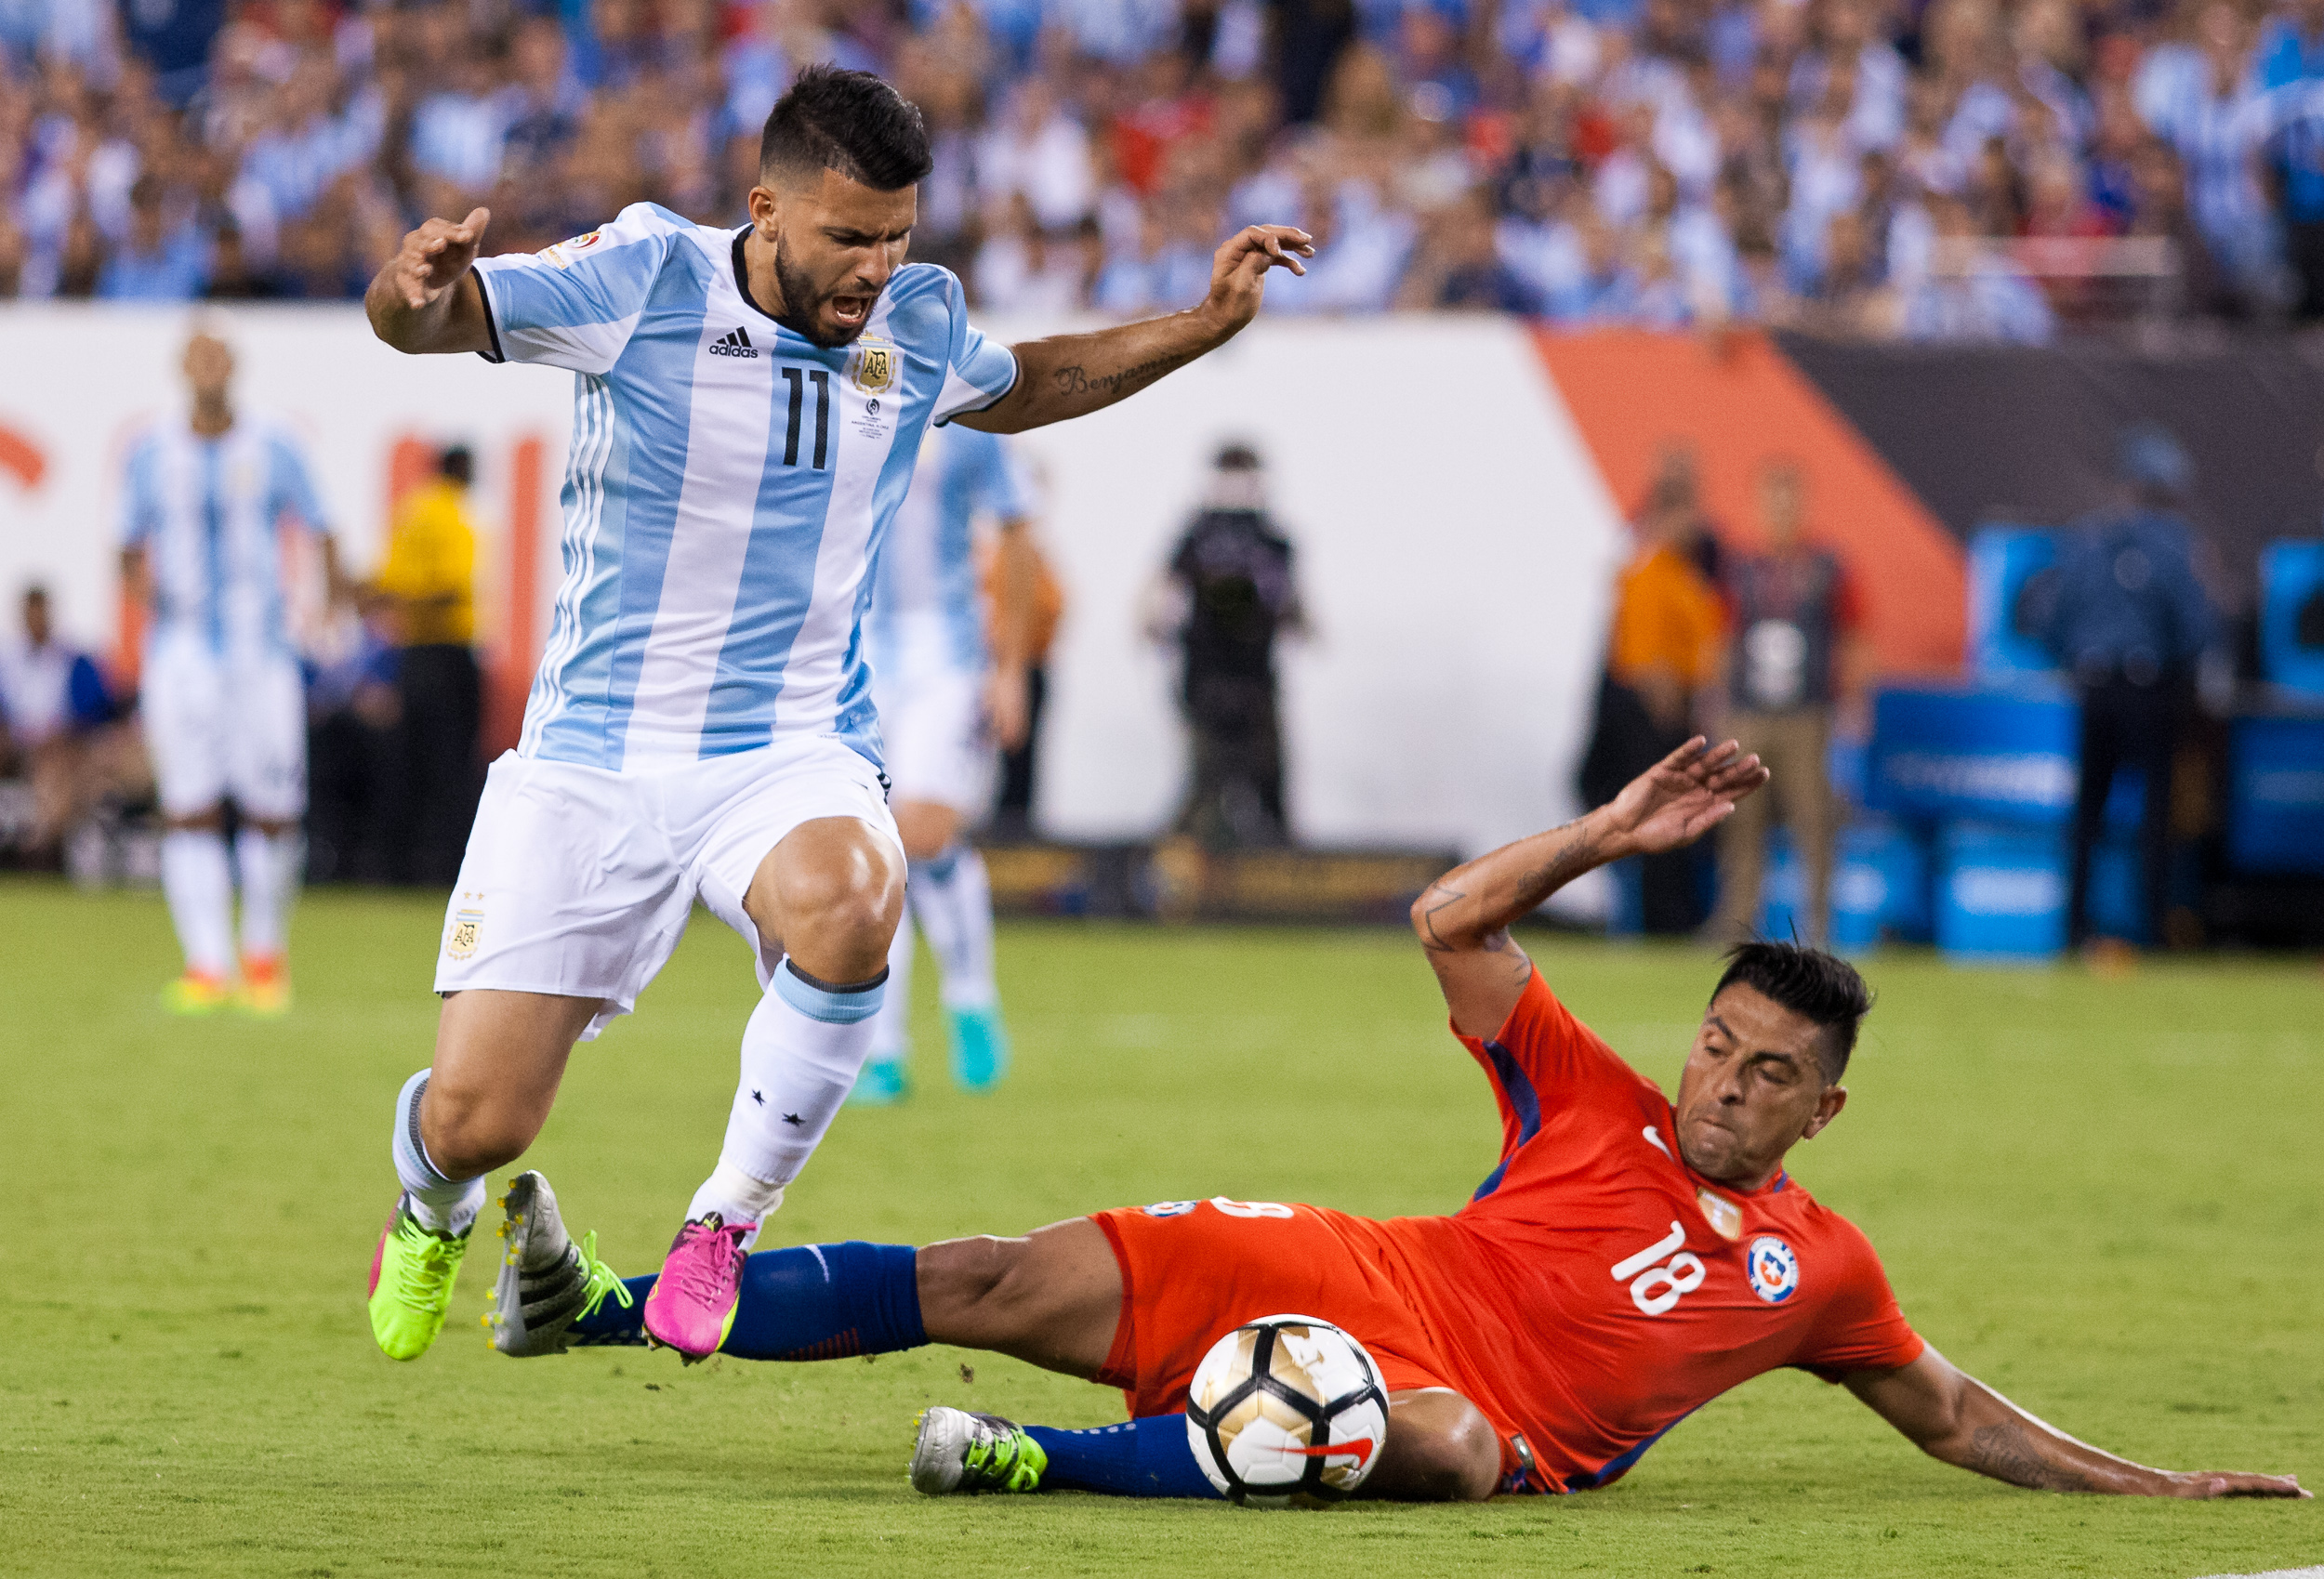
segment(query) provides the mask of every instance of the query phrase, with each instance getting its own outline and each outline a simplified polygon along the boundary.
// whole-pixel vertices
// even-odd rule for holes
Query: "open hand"
[[[390,279],[397,298],[410,310],[419,311],[441,298],[473,264],[491,217],[489,210],[479,205],[457,224],[433,217],[405,236],[401,250],[389,266]]]
[[[2172,1475],[2169,1495],[2185,1499],[2206,1500],[2224,1498],[2285,1498],[2308,1499],[2313,1495],[2300,1486],[2296,1476],[2232,1472],[2179,1472]]]
[[[1306,271],[1302,259],[1315,256],[1312,235],[1291,226],[1258,225],[1247,227],[1222,243],[1215,254],[1212,281],[1206,307],[1225,321],[1229,334],[1248,324],[1258,311],[1263,296],[1263,277],[1270,269],[1282,267],[1302,276]]]
[[[1764,784],[1771,775],[1756,755],[1744,756],[1735,740],[1713,747],[1699,734],[1629,783],[1605,809],[1611,822],[1643,854],[1660,854],[1692,844],[1732,813],[1737,802]]]

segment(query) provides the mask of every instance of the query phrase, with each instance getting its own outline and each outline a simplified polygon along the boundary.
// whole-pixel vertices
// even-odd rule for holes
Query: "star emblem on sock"
[[[803,1126],[803,1119],[800,1114],[793,1112],[783,1114],[783,1121],[787,1125],[793,1126]]]
[[[758,1105],[764,1106],[766,1101],[761,1091],[754,1090],[750,1093],[752,1099]]]

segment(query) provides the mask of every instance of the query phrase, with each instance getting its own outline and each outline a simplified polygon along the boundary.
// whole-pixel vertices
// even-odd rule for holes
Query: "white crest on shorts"
[[[464,961],[473,956],[477,950],[483,918],[482,897],[480,893],[463,892],[459,897],[461,903],[456,912],[446,938],[445,951],[449,958]]]

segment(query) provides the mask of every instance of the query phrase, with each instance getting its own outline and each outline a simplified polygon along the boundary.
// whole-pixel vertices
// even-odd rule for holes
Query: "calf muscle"
[[[931,1244],[918,1252],[917,1272],[923,1328],[931,1341],[997,1351],[1062,1374],[1094,1380],[1103,1369],[1122,1315],[1123,1282],[1110,1243],[1093,1220],[1084,1217],[1051,1225],[1023,1238],[975,1237]]]

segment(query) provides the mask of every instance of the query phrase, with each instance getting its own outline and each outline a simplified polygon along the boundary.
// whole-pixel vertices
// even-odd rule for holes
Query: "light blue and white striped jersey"
[[[950,666],[978,671],[985,662],[984,622],[973,551],[975,520],[982,515],[1005,520],[1031,515],[1031,490],[1019,460],[1001,437],[966,428],[931,428],[922,444],[911,486],[879,549],[874,571],[875,591],[865,626],[875,671],[892,675],[903,662],[904,645],[935,636]]]
[[[153,428],[136,441],[129,454],[124,489],[121,546],[144,550],[153,596],[152,638],[191,638],[218,655],[239,660],[292,653],[284,585],[281,527],[286,515],[318,536],[329,533],[307,466],[289,436],[277,428],[244,419],[215,439],[198,436],[182,420]]]
[[[855,344],[827,350],[782,327],[751,302],[743,284],[745,230],[703,228],[652,204],[635,204],[604,229],[531,255],[482,258],[475,266],[493,332],[494,359],[543,362],[576,372],[575,416],[562,499],[564,574],[519,746],[521,754],[617,770],[734,753],[801,733],[834,733],[877,762],[878,736],[859,626],[872,590],[868,564],[908,488],[921,437],[931,423],[988,406],[1014,386],[1015,358],[968,325],[962,285],[944,269],[913,264],[895,271]]]

